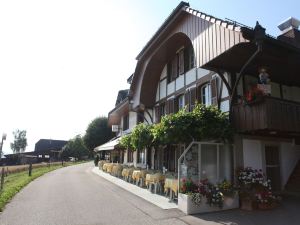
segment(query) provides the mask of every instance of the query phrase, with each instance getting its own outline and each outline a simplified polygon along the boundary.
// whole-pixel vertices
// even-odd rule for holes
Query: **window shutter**
[[[179,74],[180,75],[184,73],[184,63],[185,65],[184,60],[184,50],[181,50],[178,54],[178,60]]]
[[[167,100],[166,105],[166,114],[170,114],[174,113],[174,98]]]
[[[187,111],[190,111],[190,90],[187,90],[184,96],[185,100],[185,105],[187,109]]]
[[[155,106],[155,122],[158,123],[160,122],[160,106]]]
[[[167,67],[167,82],[170,83],[172,79],[172,63],[170,62],[168,62]]]
[[[173,98],[169,100],[169,104],[171,104],[169,106],[169,110],[170,114],[174,113],[174,106],[175,98]]]
[[[175,113],[179,111],[179,97],[178,97],[174,99],[174,111]]]
[[[217,78],[215,75],[211,80],[211,100],[212,105],[218,105],[218,93]]]
[[[194,66],[195,63],[194,61],[195,61],[194,51],[193,46],[190,46],[189,51],[189,69],[190,69],[194,68],[195,64]]]
[[[191,112],[194,108],[196,103],[196,88],[192,88],[190,91],[190,110]]]
[[[169,81],[172,81],[176,79],[178,75],[178,57],[177,55],[173,58],[172,63],[171,67],[172,65],[171,72],[171,80]]]
[[[201,95],[202,97],[201,93],[202,95],[201,90],[201,86],[198,86],[196,89],[196,99],[198,103],[202,103],[202,102]]]
[[[184,70],[185,72],[189,70],[190,69],[189,66],[189,48],[185,48],[184,51]]]
[[[167,116],[170,112],[170,111],[169,108],[170,110],[169,104],[169,100],[167,100],[165,104],[165,113]]]

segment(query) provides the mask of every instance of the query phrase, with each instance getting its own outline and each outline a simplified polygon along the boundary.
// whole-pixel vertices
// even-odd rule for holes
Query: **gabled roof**
[[[64,145],[66,145],[68,141],[62,140],[43,139],[42,139],[41,139],[35,144],[35,148],[34,152],[42,152],[52,150],[60,150],[62,149]]]
[[[117,106],[121,103],[127,98],[129,93],[129,89],[124,89],[126,90],[119,90],[117,98],[115,105],[116,106]]]
[[[242,25],[238,23],[233,21],[220,19],[204,13],[190,7],[189,3],[181,1],[179,4],[172,12],[167,18],[164,22],[154,34],[141,51],[136,58],[138,60],[140,59],[155,41],[159,36],[162,31],[170,24],[175,20],[175,18],[179,16],[179,14],[184,13],[188,13],[208,21],[212,23],[215,23],[224,27],[231,30],[240,31],[241,26],[239,25]]]

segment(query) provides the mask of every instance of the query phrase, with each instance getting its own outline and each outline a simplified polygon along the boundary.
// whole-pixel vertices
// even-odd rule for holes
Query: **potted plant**
[[[256,208],[263,209],[269,208],[273,208],[278,204],[278,199],[272,192],[271,181],[266,179],[266,177],[261,170],[257,170],[250,167],[248,167],[239,171],[238,175],[239,187],[239,193],[241,201],[240,200],[241,205],[241,209],[248,210],[252,210]]]
[[[213,184],[209,183],[207,179],[203,180],[196,184],[190,180],[183,179],[181,182],[181,186],[179,195],[178,200],[178,208],[187,214],[191,214],[209,212],[217,211],[235,208],[238,208],[238,196],[234,190],[230,182],[224,181],[219,184]]]
[[[271,186],[271,182],[269,179],[261,184],[260,188],[258,188],[256,194],[255,194],[258,207],[258,209],[262,209],[263,210],[267,209],[271,209],[275,208],[278,204],[279,202],[279,198],[275,195],[273,194]]]
[[[257,170],[250,167],[246,167],[238,172],[239,190],[241,209],[248,210],[252,210],[257,207],[256,206],[256,200],[255,196],[256,190],[260,183],[262,183],[264,179],[264,174],[263,176],[262,170]]]

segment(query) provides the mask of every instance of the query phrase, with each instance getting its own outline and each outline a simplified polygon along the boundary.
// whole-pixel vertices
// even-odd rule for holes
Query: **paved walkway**
[[[92,172],[93,167],[92,163],[88,163],[75,166],[68,167],[51,172],[37,179],[31,183],[20,192],[15,197],[7,206],[3,213],[0,214],[0,224],[3,225],[110,225],[133,225],[137,224],[154,225],[183,225],[187,224],[214,225],[226,224],[231,225],[281,225],[285,224],[294,225],[298,225],[300,220],[300,200],[290,199],[285,200],[279,208],[269,211],[261,211],[247,212],[239,210],[232,210],[224,212],[205,214],[193,216],[187,216],[177,209],[162,209],[151,203],[123,189]]]
[[[151,193],[149,190],[141,188],[133,184],[131,184],[123,180],[113,176],[100,170],[96,167],[91,171],[100,176],[126,190],[136,195],[153,204],[163,209],[167,209],[178,208],[177,204],[172,202],[169,202],[169,199],[163,196]]]

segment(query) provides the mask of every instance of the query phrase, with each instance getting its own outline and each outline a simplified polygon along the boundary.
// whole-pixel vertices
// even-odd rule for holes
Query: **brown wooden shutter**
[[[184,51],[184,68],[185,72],[189,70],[190,69],[189,66],[189,48],[185,48]]]
[[[217,78],[215,75],[211,80],[211,97],[212,105],[218,105],[218,91]]]
[[[190,88],[190,110],[191,112],[194,108],[196,103],[196,88],[192,88],[191,90]]]
[[[156,123],[160,122],[160,106],[155,106],[155,121]]]
[[[185,102],[184,100],[185,104],[187,111],[190,111],[190,90],[187,90],[184,96]]]
[[[175,113],[179,111],[179,97],[176,97],[174,100],[174,111]]]
[[[168,99],[165,103],[165,114],[168,115],[170,110],[168,109],[170,108],[169,105],[169,101]]]
[[[171,67],[172,65],[171,72],[171,81],[175,80],[177,78],[178,74],[178,59],[177,55],[173,58],[172,63]]]
[[[170,83],[172,79],[172,63],[170,62],[168,62],[167,67],[167,83]]]
[[[185,51],[181,50],[180,51],[178,54],[178,61],[179,75],[183,74],[184,72],[184,52]]]
[[[202,98],[201,97],[202,95],[201,90],[201,86],[198,86],[196,89],[196,99],[198,103],[202,103]]]
[[[174,98],[167,100],[166,105],[166,114],[170,114],[174,113]]]
[[[174,106],[175,98],[173,98],[169,100],[169,104],[171,104],[169,106],[169,110],[170,114],[174,113]]]

